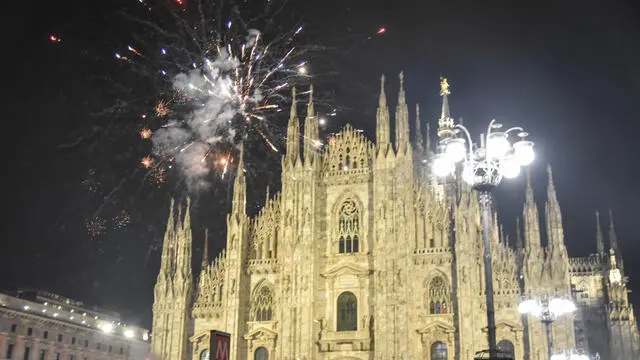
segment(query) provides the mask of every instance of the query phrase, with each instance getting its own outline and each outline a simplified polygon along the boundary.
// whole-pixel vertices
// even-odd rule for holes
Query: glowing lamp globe
[[[516,178],[520,173],[520,165],[514,156],[507,156],[502,160],[501,165],[501,171],[504,177],[510,179]]]
[[[549,311],[554,317],[558,317],[573,312],[577,309],[575,305],[572,300],[561,298],[553,298],[549,303]]]
[[[135,332],[131,329],[126,329],[123,333],[126,338],[133,338],[135,336]]]
[[[491,159],[496,159],[501,157],[505,155],[510,149],[510,144],[505,133],[501,132],[495,132],[488,135],[486,148],[487,150],[487,156]]]
[[[533,142],[524,140],[516,142],[513,146],[514,150],[514,154],[516,158],[520,165],[525,166],[530,165],[534,161],[535,157],[535,153],[533,149]]]
[[[462,161],[466,155],[466,148],[464,139],[458,138],[449,139],[446,145],[445,152],[452,162],[457,162]]]
[[[98,326],[103,332],[107,333],[111,333],[113,330],[113,325],[110,323],[104,323]]]
[[[537,316],[542,313],[542,305],[537,301],[533,299],[529,299],[524,301],[519,304],[518,309],[521,314],[528,314],[532,315]]]
[[[462,173],[462,177],[463,179],[467,184],[472,185],[475,183],[475,174],[474,169],[472,165],[468,163],[465,163]]]
[[[435,157],[432,165],[432,169],[435,175],[439,177],[445,177],[452,173],[452,164],[448,157],[444,154],[440,154]]]

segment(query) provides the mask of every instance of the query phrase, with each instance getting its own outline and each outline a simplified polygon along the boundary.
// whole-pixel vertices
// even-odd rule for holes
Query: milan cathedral
[[[427,359],[434,360],[473,359],[474,353],[487,348],[482,235],[477,197],[471,189],[459,182],[436,183],[428,170],[433,155],[428,123],[423,128],[416,105],[415,138],[410,142],[409,112],[401,77],[395,116],[395,142],[391,140],[390,117],[383,77],[377,113],[375,144],[348,124],[321,151],[318,146],[319,128],[311,90],[303,125],[300,120],[294,91],[287,132],[286,154],[282,158],[281,193],[266,196],[265,206],[252,219],[246,212],[246,180],[241,156],[234,185],[232,211],[227,217],[227,248],[210,261],[205,250],[199,274],[192,274],[192,237],[189,203],[175,213],[172,201],[155,291],[153,310],[152,354],[159,360],[208,360],[211,330],[231,333],[230,359],[281,360],[340,359]],[[598,215],[593,243],[595,252],[587,257],[570,257],[566,249],[561,210],[549,167],[544,216],[541,220],[530,181],[526,185],[523,214],[512,219],[518,222],[516,240],[510,243],[495,215],[492,233],[493,281],[498,348],[515,359],[548,360],[545,327],[536,317],[520,315],[518,305],[524,296],[543,297],[553,293],[573,297],[579,310],[552,323],[553,350],[579,349],[606,360],[640,359],[640,341],[633,309],[629,301],[623,262],[611,215],[606,244]],[[439,128],[452,123],[447,90],[443,95]]]

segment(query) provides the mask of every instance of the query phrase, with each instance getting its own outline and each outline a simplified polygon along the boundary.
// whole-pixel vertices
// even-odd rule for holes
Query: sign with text
[[[230,360],[230,334],[223,332],[213,330],[210,334],[210,356],[209,354],[211,360]]]

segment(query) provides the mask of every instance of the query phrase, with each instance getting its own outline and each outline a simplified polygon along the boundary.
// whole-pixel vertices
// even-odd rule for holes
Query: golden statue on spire
[[[440,85],[441,87],[441,96],[447,95],[450,94],[450,89],[449,91],[450,86],[448,82],[447,78],[445,78],[441,77]]]

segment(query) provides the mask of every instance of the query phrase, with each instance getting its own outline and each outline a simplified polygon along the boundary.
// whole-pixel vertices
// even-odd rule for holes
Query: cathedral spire
[[[527,168],[526,193],[525,202],[523,211],[524,233],[525,246],[528,249],[540,248],[540,237],[539,216],[537,206],[534,200],[533,190],[531,184],[531,177],[530,172]]]
[[[612,211],[613,210],[609,209],[609,234],[610,250],[614,250],[613,251],[618,262],[618,266],[620,270],[624,271],[624,262],[620,252],[618,240],[614,225],[614,221]]]
[[[244,173],[244,143],[242,143],[240,149],[239,162],[238,162],[236,178],[234,184],[233,193],[232,214],[245,214],[246,208],[246,179]]]
[[[614,222],[612,211],[613,210],[609,209],[609,236],[610,248],[612,249],[617,253],[619,252],[619,248],[617,236],[615,231]]]
[[[516,250],[518,254],[522,252],[524,246],[521,232],[520,219],[519,217],[516,217]]]
[[[426,124],[425,147],[425,153],[429,158],[433,153],[431,147],[431,133],[430,124],[428,121]]]
[[[310,165],[312,161],[313,156],[316,151],[316,145],[318,141],[319,135],[318,124],[318,120],[315,114],[313,99],[313,86],[310,86],[309,95],[309,101],[307,105],[307,112],[305,120],[304,129],[304,160],[306,164]]]
[[[286,153],[285,158],[289,165],[295,165],[300,157],[300,127],[299,120],[297,116],[296,93],[296,89],[295,86],[292,90],[292,103],[290,111],[290,116],[288,124],[287,130]]]
[[[191,266],[192,250],[192,237],[190,213],[191,211],[191,201],[190,197],[187,197],[187,203],[185,209],[185,215],[183,219],[181,219],[180,234],[178,238],[177,259],[177,267],[176,271],[181,275],[183,281],[190,281],[192,272]],[[182,285],[180,284],[176,284],[176,288]]]
[[[598,254],[603,255],[605,254],[604,245],[603,233],[602,232],[600,222],[600,216],[598,211],[595,212],[596,218],[596,232],[597,252]]]
[[[173,266],[172,267],[173,259],[173,253],[172,249],[175,236],[175,220],[174,209],[175,201],[172,197],[170,204],[170,211],[169,215],[163,243],[162,255],[161,260],[161,266],[160,273],[171,273]]]
[[[209,235],[209,231],[208,228],[205,228],[204,242],[203,246],[202,265],[203,270],[209,263],[208,250]]]
[[[405,151],[409,145],[409,133],[408,112],[408,108],[406,102],[406,97],[404,89],[404,75],[401,71],[399,75],[400,83],[400,88],[398,98],[398,103],[396,109],[396,116],[395,121],[396,129],[395,133],[396,137],[396,149],[399,153]]]
[[[447,78],[441,78],[440,86],[441,88],[440,94],[443,98],[442,103],[442,109],[441,116],[438,122],[438,137],[445,137],[451,134],[453,130],[454,126],[454,121],[450,114],[450,111],[448,97],[451,93],[449,84]]]
[[[270,198],[270,187],[268,183],[266,187],[265,205],[265,207],[268,202]]]
[[[379,103],[377,111],[376,122],[377,120],[376,129],[376,140],[379,150],[386,154],[386,152],[388,149],[390,141],[389,128],[390,130],[389,119],[389,110],[387,104],[386,96],[384,88],[385,82],[385,77],[383,74],[381,77],[381,87],[379,99]]]
[[[420,114],[419,103],[416,103],[416,125],[415,130],[416,148],[419,154],[422,154],[424,150],[423,143],[423,137],[421,127]]]
[[[564,238],[561,211],[559,203],[557,199],[556,191],[553,180],[552,170],[550,164],[547,167],[548,176],[547,197],[547,201],[545,205],[545,217],[547,225],[547,232],[549,247],[562,246],[564,242]]]

